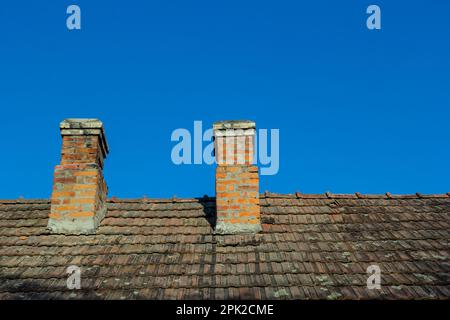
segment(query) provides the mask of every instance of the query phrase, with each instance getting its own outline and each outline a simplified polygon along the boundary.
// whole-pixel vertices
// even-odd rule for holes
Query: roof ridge
[[[418,192],[414,194],[391,194],[389,191],[384,194],[363,194],[358,192],[352,193],[336,193],[326,192],[322,194],[306,194],[299,192],[284,194],[265,191],[266,192],[260,194],[260,198],[300,199],[364,199],[416,199],[439,198],[450,198],[450,192],[439,194],[424,194]],[[178,198],[174,196],[170,198],[149,198],[145,196],[138,198],[119,198],[115,196],[108,198],[107,202],[110,203],[187,203],[194,203],[204,201],[214,201],[215,197],[206,195],[202,197],[182,198]],[[46,204],[50,203],[50,199],[34,198],[27,199],[23,198],[18,198],[16,199],[0,199],[0,204],[28,204],[32,203],[39,204],[39,203]]]
[[[0,199],[0,204],[48,204],[50,203],[50,199],[31,198],[29,199],[22,198],[18,198],[16,199]]]
[[[300,192],[296,192],[293,194],[282,194],[274,193],[266,191],[267,192],[260,194],[261,198],[272,198],[313,199],[315,198],[320,199],[353,199],[357,198],[362,199],[409,199],[432,198],[450,198],[450,192],[439,194],[424,194],[418,192],[414,194],[391,194],[389,191],[384,194],[363,194],[359,192],[351,193],[337,193],[335,194],[328,191],[322,194],[305,194]]]
[[[196,203],[204,201],[211,201],[215,200],[215,197],[203,196],[204,197],[182,198],[173,197],[169,198],[149,198],[145,196],[140,198],[119,198],[114,196],[106,200],[109,203],[146,203],[150,204],[155,203]]]

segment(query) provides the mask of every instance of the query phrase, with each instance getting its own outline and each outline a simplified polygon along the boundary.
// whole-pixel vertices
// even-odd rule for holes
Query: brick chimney
[[[261,231],[260,217],[259,194],[259,180],[258,167],[253,165],[255,134],[255,123],[251,121],[223,121],[214,123],[213,126],[215,142],[215,151],[216,161],[218,165],[216,169],[216,204],[217,212],[215,232],[221,234],[250,233],[255,233]]]
[[[93,234],[106,213],[107,187],[103,175],[103,162],[108,152],[108,148],[102,122],[96,119],[67,119],[59,123],[62,137],[62,152],[61,163],[55,167],[53,190],[51,200],[51,210],[48,223],[48,229],[53,233],[76,234]]]

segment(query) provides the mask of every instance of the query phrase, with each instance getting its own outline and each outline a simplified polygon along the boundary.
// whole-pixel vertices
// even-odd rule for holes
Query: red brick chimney
[[[213,127],[215,142],[215,150],[216,160],[218,165],[216,169],[216,204],[217,212],[215,232],[221,234],[250,233],[255,233],[261,231],[260,217],[259,194],[259,180],[258,167],[253,165],[254,148],[255,138],[255,123],[251,121],[222,121],[214,123]]]
[[[55,167],[53,190],[51,201],[51,210],[48,223],[48,229],[53,233],[76,234],[87,234],[94,233],[106,213],[107,187],[103,177],[103,162],[108,152],[108,147],[105,136],[102,122],[96,119],[66,119],[59,124],[63,141],[61,163]]]

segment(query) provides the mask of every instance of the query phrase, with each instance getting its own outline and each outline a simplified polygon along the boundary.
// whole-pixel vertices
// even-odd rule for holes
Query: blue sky
[[[59,163],[61,142],[58,126],[61,119],[73,117],[94,117],[104,121],[111,152],[106,162],[105,173],[111,196],[126,197],[190,197],[214,194],[214,166],[200,165],[177,166],[172,163],[170,135],[175,128],[193,129],[193,120],[201,120],[206,128],[215,121],[227,119],[252,119],[259,128],[280,128],[280,169],[278,175],[261,177],[261,191],[319,193],[330,191],[336,193],[415,193],[442,193],[450,191],[450,128],[450,30],[448,1],[307,1],[161,1],[7,1],[0,4],[0,103],[1,117],[0,198],[48,198],[51,192],[54,166]],[[71,4],[79,4],[82,14],[82,30],[70,32],[66,27],[66,7]],[[382,13],[382,31],[371,31],[366,28],[366,8],[371,4],[380,5]]]

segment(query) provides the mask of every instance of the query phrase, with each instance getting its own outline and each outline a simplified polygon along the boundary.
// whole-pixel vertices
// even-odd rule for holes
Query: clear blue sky
[[[162,1],[4,1],[0,4],[0,99],[1,117],[0,198],[45,198],[50,196],[54,165],[59,163],[61,142],[58,125],[62,119],[72,117],[94,117],[104,121],[111,152],[106,162],[105,173],[111,196],[126,197],[190,197],[214,194],[214,167],[205,165],[175,166],[170,159],[172,130],[185,127],[192,130],[193,120],[201,120],[209,127],[214,121],[228,119],[254,119],[259,128],[280,128],[280,171],[276,176],[261,176],[261,190],[285,193],[293,192],[376,193],[442,193],[450,191],[450,1],[419,1],[241,1],[182,0]],[[66,27],[66,7],[71,4],[80,5],[82,12],[82,31],[68,31]],[[382,9],[382,31],[369,31],[366,27],[366,7],[377,3]]]

